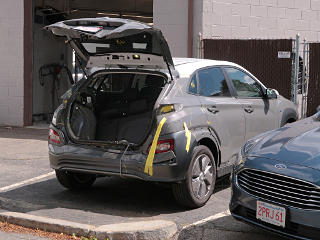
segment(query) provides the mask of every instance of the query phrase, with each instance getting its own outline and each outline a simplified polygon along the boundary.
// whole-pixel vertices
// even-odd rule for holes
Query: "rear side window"
[[[232,82],[236,91],[238,96],[241,97],[262,97],[261,87],[259,83],[257,82],[247,74],[240,70],[235,68],[229,67],[224,69],[225,70]]]
[[[214,68],[209,68],[201,70],[198,72],[199,86],[200,89],[199,94],[203,96],[208,96],[206,97],[214,96],[227,97],[231,96],[226,80],[224,76],[224,75],[219,67],[212,67]]]

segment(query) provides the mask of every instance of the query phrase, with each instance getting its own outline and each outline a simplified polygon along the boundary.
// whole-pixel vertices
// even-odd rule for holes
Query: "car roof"
[[[181,78],[190,77],[190,75],[198,69],[210,66],[234,66],[245,70],[244,68],[239,65],[232,62],[215,60],[206,59],[190,58],[173,58],[173,60],[176,70],[178,71]]]

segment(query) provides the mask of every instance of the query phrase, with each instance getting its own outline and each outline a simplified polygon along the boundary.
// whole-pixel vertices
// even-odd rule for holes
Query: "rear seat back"
[[[98,122],[98,124],[96,136],[97,140],[112,141],[119,141],[124,139],[130,142],[135,143],[140,143],[145,136],[140,133],[146,133],[151,123],[152,111],[148,111],[147,103],[147,99],[139,99],[129,103],[128,111],[125,115],[121,116],[113,117],[110,115],[102,114]]]

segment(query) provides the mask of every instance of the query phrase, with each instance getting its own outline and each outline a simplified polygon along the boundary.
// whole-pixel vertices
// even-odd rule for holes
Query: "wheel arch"
[[[215,159],[216,165],[216,167],[219,167],[221,163],[221,156],[220,145],[216,137],[212,135],[208,128],[201,128],[203,129],[198,129],[193,132],[193,134],[198,144],[199,145],[203,145],[209,148],[213,155]]]
[[[298,118],[297,112],[294,109],[288,108],[284,110],[282,115],[281,124],[280,122],[280,127],[284,126],[286,123],[290,123],[295,122]]]

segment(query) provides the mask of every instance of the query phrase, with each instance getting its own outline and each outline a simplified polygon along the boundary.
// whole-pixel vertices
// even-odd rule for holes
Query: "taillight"
[[[48,136],[49,142],[52,142],[57,144],[61,144],[61,138],[58,132],[52,129],[50,129],[49,132],[49,138]]]
[[[158,141],[155,153],[156,154],[170,151],[174,149],[174,141],[173,139],[169,139],[167,140],[160,140]],[[148,149],[148,153],[150,151],[151,145],[150,145]]]

